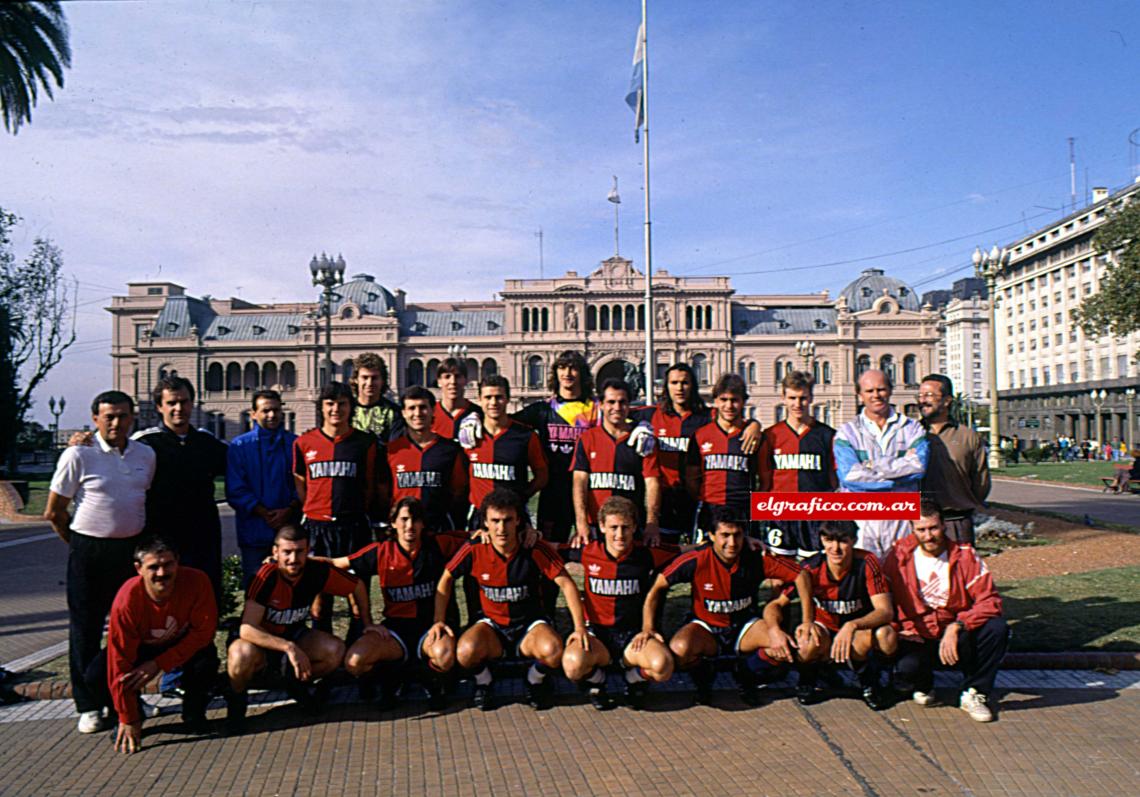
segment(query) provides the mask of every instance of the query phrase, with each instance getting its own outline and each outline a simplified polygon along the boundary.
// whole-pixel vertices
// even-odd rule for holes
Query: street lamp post
[[[815,357],[816,345],[814,341],[801,340],[794,345],[797,353],[804,361],[804,370],[808,373],[812,373],[812,367]]]
[[[997,301],[996,288],[997,279],[1010,259],[1009,251],[994,245],[989,253],[983,253],[980,247],[976,247],[972,260],[977,275],[986,281],[988,291],[990,332],[989,336],[990,426],[988,459],[991,471],[1001,468],[1000,443],[1000,427],[999,423],[997,349],[996,339],[997,331],[995,306]]]
[[[325,358],[328,381],[332,381],[333,372],[332,349],[332,314],[333,300],[338,297],[334,289],[342,284],[346,266],[345,260],[339,254],[335,260],[322,253],[319,259],[314,255],[309,264],[313,285],[322,288],[322,304],[318,317],[324,315],[326,323]]]
[[[1107,397],[1107,393],[1104,389],[1098,390],[1090,390],[1090,398],[1095,410],[1095,428],[1092,437],[1096,443],[1098,454],[1104,443],[1101,437],[1101,414],[1104,403]]]
[[[1134,402],[1136,395],[1136,389],[1129,387],[1124,392],[1127,409],[1127,423],[1128,427],[1127,434],[1128,447],[1130,452],[1134,449]]]
[[[57,403],[56,398],[53,396],[49,398],[49,410],[53,417],[52,438],[52,449],[59,448],[59,419],[66,407],[66,398],[61,396]]]

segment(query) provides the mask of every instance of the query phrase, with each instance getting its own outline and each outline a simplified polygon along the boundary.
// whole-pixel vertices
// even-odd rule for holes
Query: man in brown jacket
[[[949,414],[954,395],[952,381],[939,373],[925,376],[919,388],[919,408],[930,446],[929,462],[922,487],[924,494],[942,507],[947,538],[953,541],[974,544],[974,512],[984,509],[984,502],[991,488],[991,482],[984,439],[971,428],[959,425]]]

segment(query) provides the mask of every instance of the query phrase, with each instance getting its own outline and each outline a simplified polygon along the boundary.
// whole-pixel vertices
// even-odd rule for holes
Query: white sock
[[[527,672],[527,680],[529,684],[536,685],[542,683],[546,677],[545,674],[539,671],[537,665],[532,665]]]
[[[631,667],[625,671],[625,678],[628,683],[632,684],[642,682],[646,680],[642,675],[639,667]]]
[[[606,679],[606,673],[600,668],[595,668],[594,672],[585,680],[588,682],[596,685],[605,683]]]
[[[482,670],[475,674],[474,679],[476,684],[482,686],[489,685],[492,681],[492,676],[489,668],[485,667]]]

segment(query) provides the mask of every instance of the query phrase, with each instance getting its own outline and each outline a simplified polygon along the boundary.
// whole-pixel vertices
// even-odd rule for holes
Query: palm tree
[[[34,2],[0,2],[0,109],[6,129],[13,134],[17,133],[21,124],[31,121],[31,110],[36,102],[40,85],[50,99],[52,95],[51,77],[59,88],[63,86],[63,69],[70,66],[71,54],[68,42],[68,28],[60,3],[51,0]]]

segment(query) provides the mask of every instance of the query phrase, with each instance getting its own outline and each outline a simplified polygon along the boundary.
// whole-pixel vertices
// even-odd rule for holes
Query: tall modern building
[[[935,366],[939,318],[906,284],[875,269],[865,270],[834,299],[827,294],[736,295],[727,276],[679,277],[658,269],[654,275],[655,310],[647,320],[642,302],[643,276],[630,261],[615,255],[584,275],[573,270],[547,279],[508,279],[496,301],[415,303],[401,291],[390,292],[369,274],[359,273],[337,289],[332,308],[333,378],[348,379],[353,357],[367,350],[379,353],[387,363],[394,392],[412,384],[435,387],[438,363],[457,353],[466,360],[472,381],[495,372],[509,377],[515,407],[549,394],[546,385],[554,359],[567,348],[584,352],[597,381],[641,369],[646,323],[654,325],[658,379],[671,363],[684,362],[693,366],[706,396],[719,374],[736,370],[746,381],[750,394],[747,411],[767,425],[781,417],[779,381],[789,369],[807,369],[817,375],[814,414],[835,425],[856,413],[855,378],[872,366],[891,373],[897,385],[895,401],[900,410],[915,413],[917,380]],[[139,400],[145,422],[154,418],[149,394],[161,374],[178,372],[198,387],[198,422],[224,438],[246,429],[252,392],[263,385],[282,390],[293,428],[315,425],[315,400],[324,372],[325,319],[318,316],[318,302],[267,304],[189,295],[183,286],[170,282],[131,282],[126,294],[112,300],[114,384]]]
[[[1001,430],[1003,436],[1016,436],[1031,445],[1063,435],[1103,442],[1122,439],[1131,444],[1140,440],[1133,405],[1137,383],[1137,357],[1140,352],[1140,332],[1122,338],[1086,335],[1072,319],[1082,300],[1096,293],[1111,255],[1096,255],[1092,243],[1093,237],[1115,209],[1140,197],[1140,181],[1113,192],[1105,188],[1094,188],[1092,204],[1008,245],[1011,259],[995,285],[996,333]]]
[[[938,351],[938,371],[952,379],[955,392],[974,404],[989,404],[989,308],[985,281],[974,278],[965,278],[955,282],[950,290],[933,291],[923,295],[923,301],[930,304],[940,313],[941,319],[939,327],[941,332]]]

